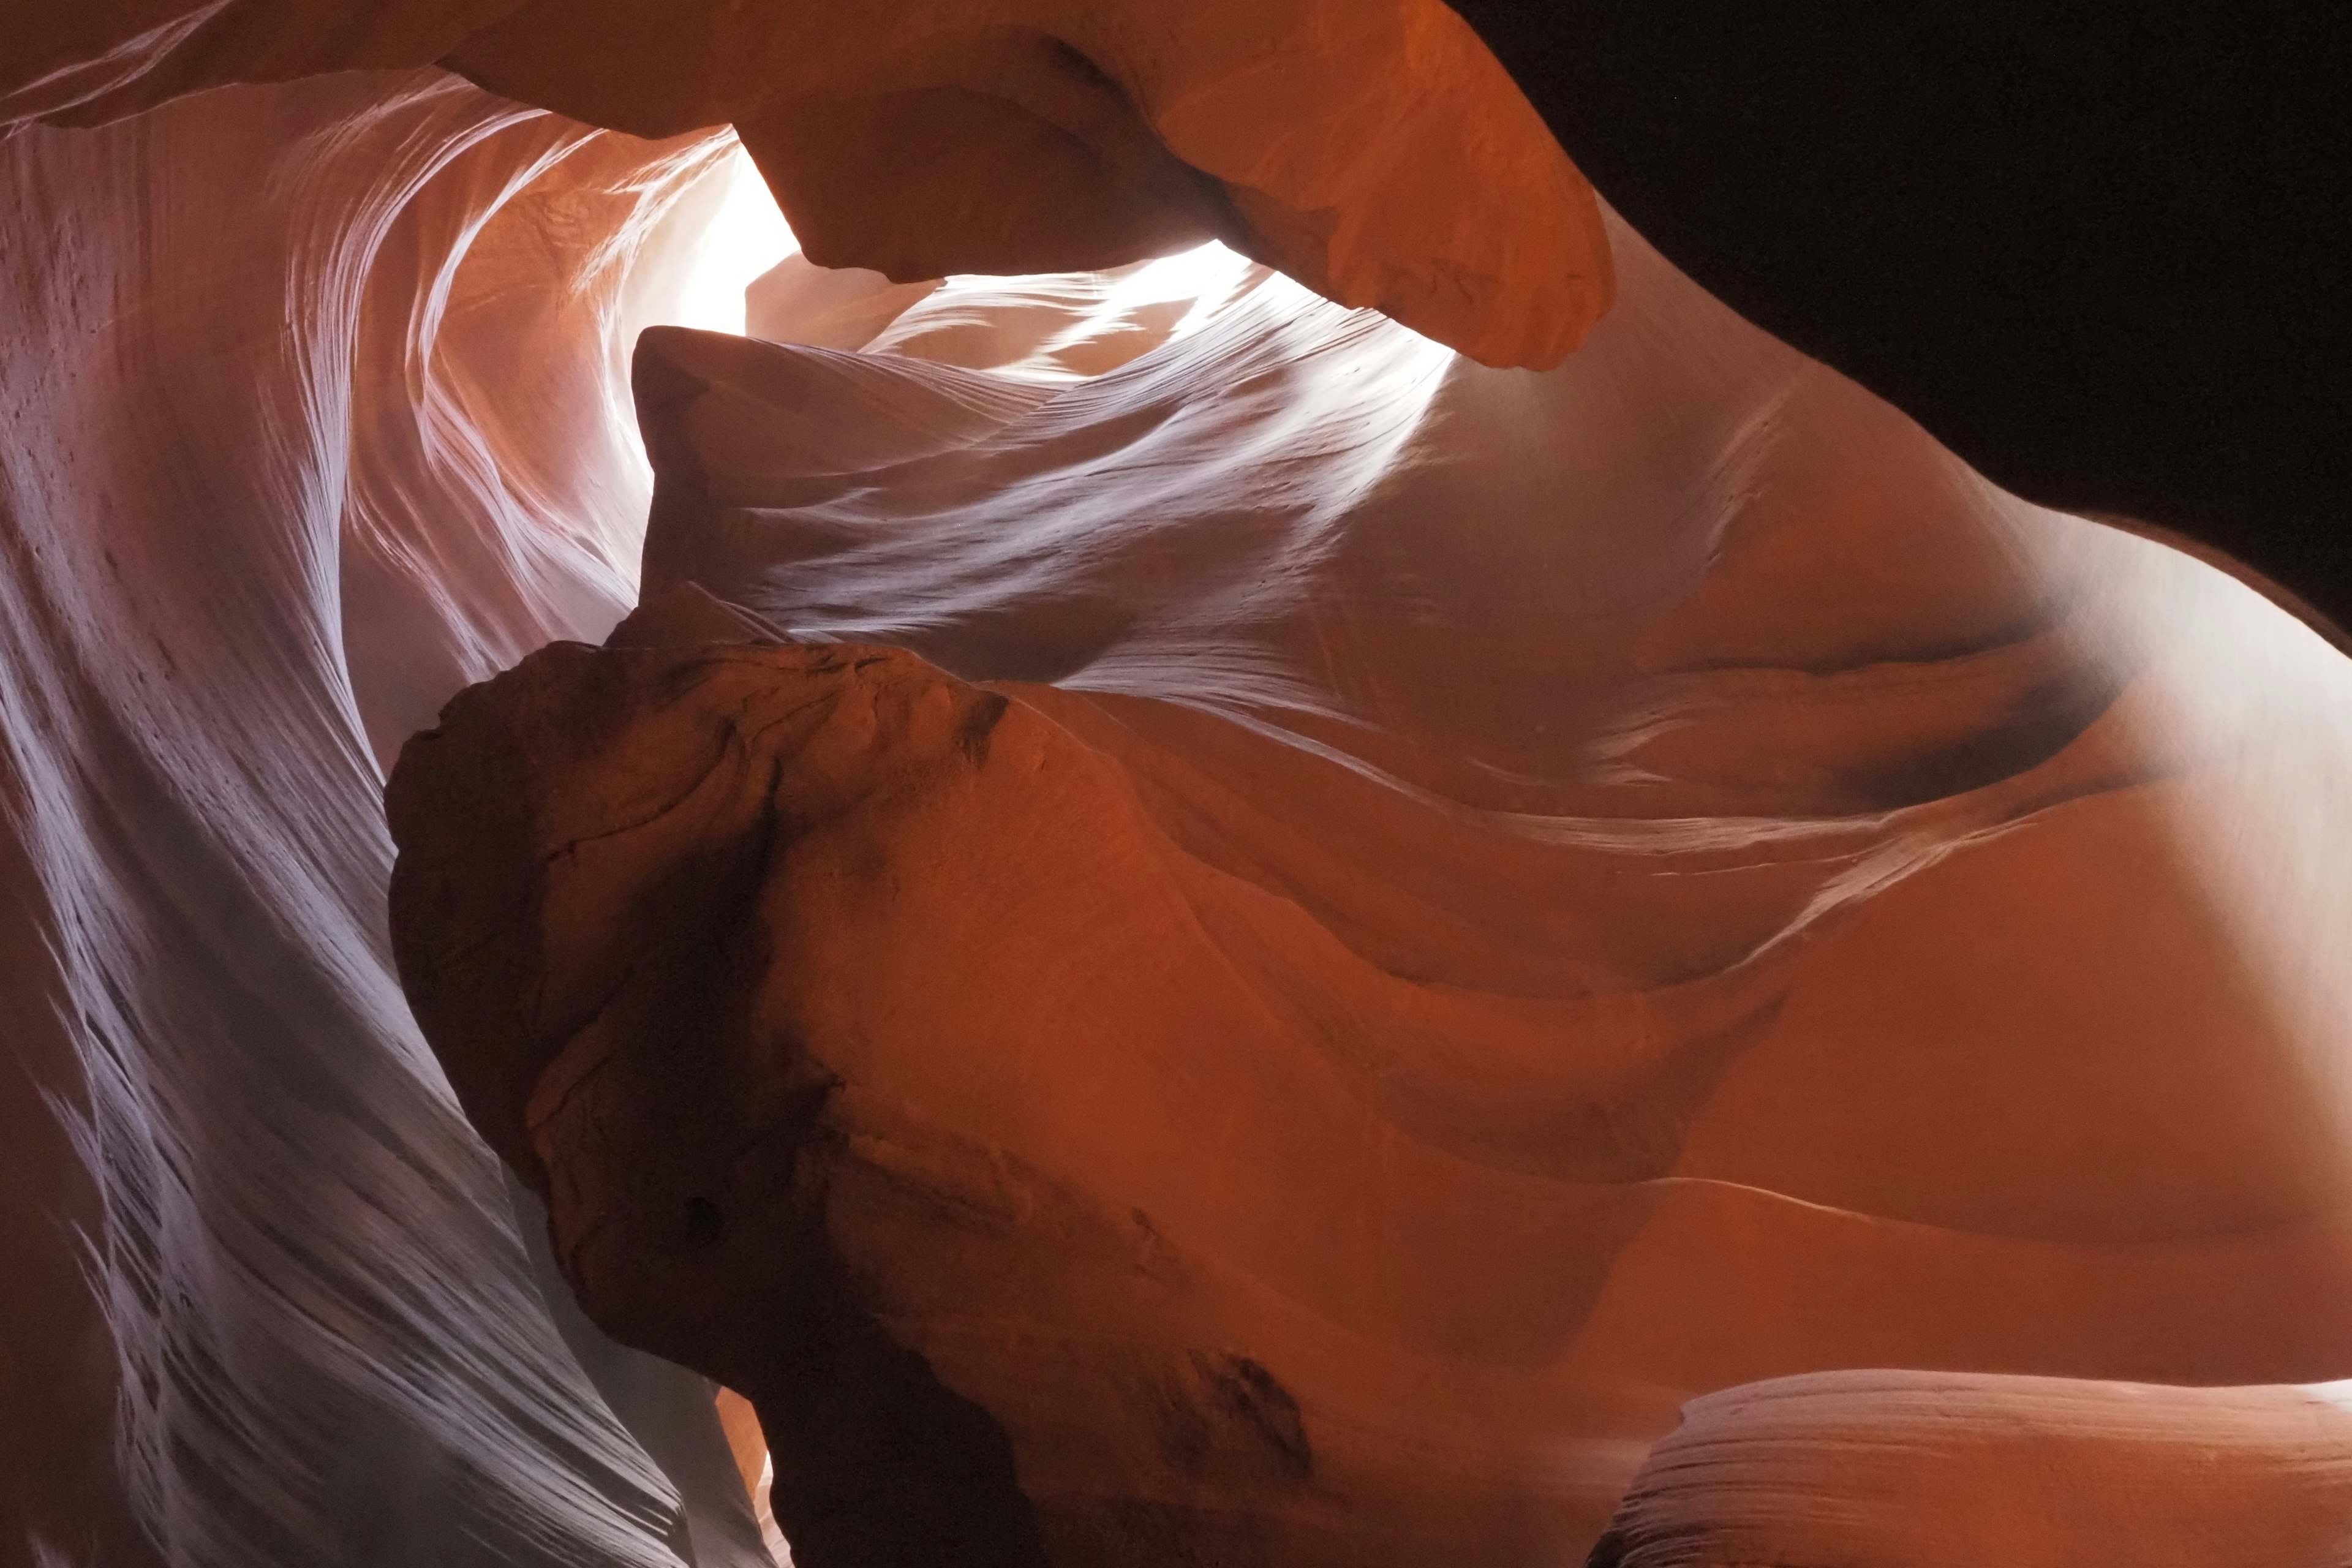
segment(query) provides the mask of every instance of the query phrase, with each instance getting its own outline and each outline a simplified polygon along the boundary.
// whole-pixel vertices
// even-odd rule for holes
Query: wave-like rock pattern
[[[608,128],[657,137],[733,124],[814,260],[919,282],[952,272],[1018,272],[1113,266],[1219,237],[1348,304],[1378,308],[1489,363],[1553,365],[1574,348],[1612,298],[1612,265],[1594,195],[1513,82],[1465,23],[1439,0],[1255,0],[1248,5],[1204,5],[1187,0],[896,0],[889,5],[745,6],[731,0],[686,0],[655,8],[623,0],[124,0],[91,6],[45,1],[0,44],[0,116],[87,124],[224,83],[440,63],[503,95]]]
[[[660,1435],[623,1426],[695,1393],[710,1428],[706,1384],[638,1357],[583,1371],[551,1324],[496,1163],[465,1125],[397,991],[381,910],[392,852],[378,806],[383,759],[453,691],[557,636],[602,636],[629,602],[648,483],[619,398],[632,336],[675,272],[721,141],[639,143],[493,99],[449,75],[365,75],[209,93],[90,132],[19,126],[0,149],[0,951],[7,1046],[0,1089],[0,1563],[646,1564],[753,1563],[758,1542],[743,1500],[685,1524],[678,1496],[707,1495],[703,1476],[648,1461]]]
[[[1509,1563],[1571,1558],[1595,1541],[1642,1453],[1689,1396],[1762,1378],[1874,1364],[2145,1383],[2294,1384],[2350,1369],[2342,972],[2347,668],[2325,641],[2237,581],[2155,543],[1994,492],[1888,407],[1733,319],[1620,229],[1621,304],[1570,363],[1542,376],[1487,370],[1262,272],[1226,275],[1219,307],[1134,360],[1076,383],[1037,365],[1034,322],[925,361],[919,313],[954,319],[960,284],[911,305],[866,355],[660,331],[641,340],[635,386],[656,479],[644,612],[603,649],[559,646],[459,700],[394,774],[395,924],[410,997],[478,1127],[551,1201],[559,1262],[600,1323],[751,1394],[778,1453],[776,1516],[814,1561]]]
[[[915,277],[957,266],[1125,261],[1210,235],[1496,363],[1552,363],[1587,331],[1622,263],[1626,300],[1561,370],[1508,374],[1236,259],[933,288],[785,270],[761,327],[813,350],[656,332],[635,389],[660,480],[645,560],[655,599],[604,650],[564,645],[465,700],[403,778],[407,976],[467,1112],[552,1207],[551,1260],[604,1326],[740,1384],[761,1403],[782,1513],[816,1561],[1553,1561],[1582,1551],[1685,1398],[1755,1378],[1876,1363],[1968,1371],[1965,1384],[1906,1374],[1754,1425],[1789,1387],[1695,1405],[1604,1547],[1832,1561],[2001,1489],[1982,1432],[2025,1420],[2087,1479],[2029,1535],[2065,1563],[2158,1528],[2135,1498],[2208,1510],[2177,1539],[2281,1542],[2335,1506],[2326,1425],[2292,1387],[2159,1396],[2116,1382],[2287,1384],[2345,1373],[2343,662],[2252,592],[2160,548],[1994,494],[1889,410],[1731,319],[1618,230],[1461,29],[1435,5],[1260,7],[905,5],[866,37],[846,12],[520,5],[154,1],[14,14],[0,45],[0,959],[10,985],[0,1553],[12,1563],[755,1563],[760,1548],[702,1382],[627,1355],[543,1297],[510,1205],[391,984],[375,790],[394,749],[450,694],[553,637],[598,637],[628,604],[646,492],[614,396],[717,142],[631,143],[412,69],[436,59],[606,124],[655,132],[737,117],[821,254]],[[1913,1450],[1918,1389],[1981,1415],[1944,1469],[1822,1478],[1790,1446],[1864,1431]],[[1688,1473],[1798,1494],[1759,1525],[1717,1488],[1659,1481],[1718,1436],[1730,1460]],[[2243,1469],[2242,1488],[2164,1485],[2193,1444]],[[2158,1437],[2115,1459],[2120,1410]]]
[[[2103,1568],[2118,1563],[2182,1568],[2225,1563],[2257,1568],[2331,1568],[2352,1556],[2352,1386],[2192,1388],[2066,1380],[1879,1371],[1818,1374],[1737,1389],[1693,1402],[1683,1425],[1655,1449],[1591,1561],[1592,1568],[1855,1568],[1897,1562],[1912,1568]]]

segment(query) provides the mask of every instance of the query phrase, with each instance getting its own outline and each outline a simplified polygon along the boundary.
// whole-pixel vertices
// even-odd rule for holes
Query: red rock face
[[[698,1378],[625,1355],[540,1296],[489,1148],[544,1201],[556,1281],[604,1329],[756,1400],[779,1518],[809,1563],[1738,1563],[2159,1560],[2172,1547],[2325,1563],[2343,1493],[2332,1407],[2302,1387],[2352,1367],[2345,1137],[2347,671],[2340,655],[2221,571],[1990,490],[1894,411],[1727,314],[1611,219],[1458,23],[1436,5],[555,7],[455,5],[42,7],[0,41],[0,971],[26,1006],[0,1085],[5,1289],[0,1562],[755,1563],[740,1460]],[[755,289],[752,340],[646,332],[717,142],[642,143],[545,110],[646,134],[734,119],[809,247]],[[393,931],[377,786],[404,739],[471,681],[397,774]],[[615,412],[628,344],[653,495]],[[415,70],[438,59],[541,109]]]
[[[1013,273],[1108,267],[1220,237],[1343,303],[1377,308],[1488,363],[1554,365],[1610,304],[1612,269],[1594,195],[1475,35],[1439,0],[1280,0],[1222,9],[1171,0],[1104,6],[1090,0],[922,0],[909,5],[748,8],[712,0],[650,11],[632,4],[506,0],[266,0],[199,8],[117,3],[98,12],[42,6],[35,26],[0,47],[0,89],[11,113],[87,123],[206,87],[345,69],[447,66],[497,92],[595,124],[656,138],[732,122],[816,262],[919,281],[958,271]]]
[[[1658,1377],[1687,1391],[1785,1368],[1874,1360],[2214,1380],[2326,1373],[2347,1353],[2334,1323],[2347,1239],[2332,1220],[2216,1218],[2263,1163],[2252,1141],[2185,1181],[2155,1143],[2138,1157],[2133,1238],[2092,1233],[2091,1164],[2053,1106],[2031,1168],[1937,1182],[1971,1152],[1915,1114],[1913,1164],[1835,1208],[1780,1196],[1825,1139],[1751,1085],[1792,1053],[1816,1075],[1840,1072],[1814,987],[1860,1011],[1894,910],[1831,918],[1772,958],[1635,998],[1514,998],[1445,968],[1411,983],[1365,962],[1408,861],[1499,890],[1507,866],[1527,928],[1569,926],[1530,887],[1580,902],[1625,893],[1573,875],[1574,855],[1465,856],[1463,828],[1201,719],[1024,688],[992,694],[883,647],[757,643],[686,589],[622,626],[611,649],[553,648],[463,699],[405,753],[393,796],[403,978],[477,1125],[546,1192],[565,1273],[607,1330],[751,1393],[776,1458],[776,1518],[806,1562],[1525,1562],[1590,1540],[1607,1443],[1654,1429]],[[2042,1446],[2110,1484],[1985,1537],[2095,1552],[2103,1522],[2146,1511],[2216,1535],[2241,1507],[2319,1520],[2343,1484],[2274,1454],[2310,1396],[2239,1396],[2247,1489],[2169,1498],[2164,1465],[2208,1440],[2200,1405],[2149,1406],[2106,1384],[1966,1384],[1990,1422],[2047,1419]],[[1643,1544],[1638,1563],[1869,1561],[1926,1507],[1996,1509],[2006,1455],[1938,1426],[1954,1467],[1924,1492],[1907,1471],[1860,1479],[1768,1432],[1733,1458],[1832,1508],[1855,1487],[1889,1512],[1843,1559],[1730,1554],[1701,1477],[1674,1468],[1710,1430],[1705,1405],[1632,1511],[1640,1542],[1705,1520],[1702,1550]],[[2152,1132],[2193,1127],[2179,1100],[2196,1047],[2142,1032],[2130,1067],[2074,1052],[2112,1119],[2148,1098]],[[2048,1050],[2050,1002],[2029,990],[1978,999],[1967,1043],[2019,1059]],[[1906,878],[1948,913],[2017,873],[2000,862]],[[1868,1052],[1880,1103],[1936,1071],[1930,1034],[1913,1026],[1904,1062]],[[2136,819],[2066,823],[2027,875],[2063,889],[2066,838],[2127,842]],[[1741,1179],[1683,1176],[1709,1122],[1750,1150]],[[2208,1085],[2206,1136],[2251,1092]],[[1918,944],[1897,992],[1946,984]],[[2151,921],[2118,934],[2147,987]],[[2068,1425],[2069,1400],[2107,1401],[2105,1424]],[[1999,1114],[1999,1099],[1952,1107],[1956,1121]]]
[[[1811,1376],[1745,1387],[1693,1403],[1683,1426],[1654,1451],[1592,1561],[1596,1568],[1689,1568],[1734,1563],[1914,1563],[1928,1568],[2000,1562],[2053,1565],[2233,1562],[2286,1566],[2339,1562],[2352,1510],[2352,1419],[2340,1391],[2300,1388],[2181,1388],[2080,1381],[1878,1372]]]
[[[2140,1408],[2105,1382],[2247,1384],[2336,1377],[2347,1363],[2337,988],[2319,977],[2347,912],[2297,862],[2332,855],[2345,667],[2320,639],[2225,576],[2152,544],[1990,493],[1887,409],[1727,318],[1621,231],[1625,299],[1576,360],[1538,383],[1481,370],[1257,276],[1188,331],[1085,382],[924,361],[915,313],[955,309],[950,284],[862,356],[657,331],[638,351],[638,406],[658,471],[647,580],[719,584],[774,630],[677,586],[600,649],[552,648],[456,703],[394,774],[395,917],[405,986],[478,1128],[548,1192],[566,1275],[606,1329],[751,1394],[776,1451],[776,1517],[809,1561],[1512,1563],[1572,1558],[1598,1538],[1639,1456],[1692,1394],[1822,1368],[1900,1366],[2083,1379],[2083,1399]],[[2046,1442],[2120,1486],[2048,1525],[2051,1542],[2095,1542],[2200,1427],[2154,1410],[2145,1464],[2053,1415]],[[1948,1493],[1879,1475],[1852,1483],[1886,1510],[1967,1506],[2007,1472],[1957,1436]],[[1784,1444],[1718,1472],[1809,1488],[1833,1510],[1847,1481]],[[2244,1453],[2302,1518],[2324,1515],[2333,1480],[2272,1461],[2274,1427]],[[1743,1558],[1737,1513],[1675,1563],[1808,1563],[1806,1532]],[[1657,1508],[1721,1511],[1666,1447]],[[2315,1406],[2291,1392],[2244,1394],[2246,1433]],[[1993,1380],[1970,1395],[2038,1421],[2035,1388]]]

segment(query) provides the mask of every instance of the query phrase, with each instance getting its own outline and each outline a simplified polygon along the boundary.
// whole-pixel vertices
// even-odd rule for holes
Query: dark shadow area
[[[1735,3],[1560,7],[1551,0],[1456,0],[1607,199],[1677,265],[1744,315],[1886,396],[2000,485],[2045,504],[2123,513],[2162,524],[2243,559],[2341,623],[2352,610],[2352,449],[2344,371],[2352,339],[2341,228],[2352,128],[2345,105],[2352,10],[2319,4],[2192,8],[2100,4],[2058,7],[2006,0],[1943,6],[1842,0],[1793,7]]]

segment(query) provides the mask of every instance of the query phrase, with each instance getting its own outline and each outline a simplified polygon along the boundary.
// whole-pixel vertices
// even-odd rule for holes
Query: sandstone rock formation
[[[1174,256],[1100,272],[942,279],[897,286],[876,272],[818,268],[797,252],[752,282],[747,290],[746,331],[751,337],[790,345],[854,351],[993,372],[1023,380],[1065,383],[1118,369],[1206,322],[1234,297],[1264,284],[1267,271],[1213,242]]]
[[[551,1322],[497,1164],[465,1125],[400,998],[383,929],[383,760],[453,692],[556,636],[603,636],[626,607],[648,486],[622,403],[629,343],[664,302],[723,139],[644,144],[495,100],[444,72],[364,75],[206,94],[89,132],[22,126],[0,139],[0,1560],[16,1567],[631,1563],[674,1568],[701,1532],[700,1568],[740,1568],[721,1518],[680,1519],[679,1490],[627,1423],[674,1417],[700,1379],[614,1352],[588,1376]]]
[[[451,691],[557,634],[601,635],[629,599],[645,484],[626,427],[625,345],[659,295],[715,142],[646,147],[415,71],[513,13],[512,5],[151,4],[18,7],[0,32],[7,545],[6,973],[26,1008],[5,1079],[9,1359],[0,1402],[34,1417],[6,1424],[0,1562],[134,1558],[152,1544],[175,1563],[464,1558],[651,1561],[698,1549],[616,1383],[583,1380],[538,1302],[497,1177],[450,1110],[385,974],[375,771]],[[1524,237],[1549,226],[1570,252],[1598,236],[1590,195],[1492,64],[1441,7],[1408,5],[1344,16],[1361,44],[1323,89],[1346,134],[1282,147],[1306,101],[1297,49],[1277,81],[1206,57],[1140,51],[1195,145],[1265,181],[1243,232],[1335,289],[1368,290],[1485,352],[1556,356],[1606,299],[1606,251],[1565,268]],[[1019,16],[908,10],[904,73],[1001,67],[1005,83],[942,87],[955,152],[977,162],[965,241],[931,208],[914,230],[978,262],[1049,153],[1087,179],[1099,152],[1150,188],[1068,219],[1087,244],[1144,251],[1192,234],[1202,201],[1227,223],[1221,184],[1136,141],[1140,110]],[[714,107],[718,77],[668,76],[666,104],[631,106],[693,127],[793,96],[867,90],[861,63],[811,47],[806,15],[735,52],[793,56],[806,78],[755,79],[741,104]],[[512,41],[483,43],[471,69],[567,72]],[[1041,80],[1047,112],[1076,103],[1076,141],[1010,103]],[[1105,48],[1131,42],[1125,11],[1076,18]],[[1493,281],[1486,313],[1415,279]],[[541,41],[613,57],[575,14]],[[352,1211],[392,1216],[369,1250],[341,1246]],[[958,51],[964,24],[1013,27],[1011,47]],[[1265,11],[1254,47],[1326,14]],[[889,134],[940,135],[923,113]],[[246,1114],[283,1140],[246,1138]]]
[[[1110,266],[1220,238],[1343,303],[1377,309],[1494,364],[1555,364],[1578,343],[1612,299],[1612,265],[1594,195],[1491,54],[1441,0],[1263,0],[1224,7],[1172,0],[1106,5],[1092,0],[903,0],[890,5],[748,6],[715,0],[649,8],[629,0],[404,0],[393,5],[309,0],[118,1],[97,11],[47,5],[0,46],[0,114],[88,124],[209,86],[349,69],[446,65],[502,95],[613,129],[657,137],[732,123],[814,261],[919,282],[953,272],[1029,272]]]
[[[1830,1568],[1898,1563],[1921,1568],[1969,1568],[1993,1562],[2026,1568],[2101,1568],[2122,1563],[2169,1568],[2231,1563],[2255,1568],[2309,1568],[2345,1562],[2352,1543],[2352,1387],[2178,1388],[2079,1381],[1879,1372],[1814,1375],[1737,1389],[1693,1403],[1682,1426],[1655,1449],[1592,1560],[1593,1568],[1691,1568],[1794,1563]]]
[[[459,700],[394,773],[395,922],[404,984],[476,1126],[551,1199],[560,1258],[601,1324],[751,1394],[775,1450],[776,1517],[807,1561],[1503,1563],[1572,1560],[1599,1536],[1642,1452],[1692,1395],[1785,1373],[1883,1365],[2096,1380],[2238,1384],[2335,1378],[2352,1367],[2345,1164],[2342,825],[2328,807],[2352,768],[2342,656],[2236,581],[2155,544],[2000,496],[1881,404],[1730,318],[1620,229],[1624,298],[1576,358],[1542,379],[1487,371],[1260,272],[1222,284],[1207,319],[1129,363],[1079,383],[924,361],[918,335],[860,355],[658,330],[640,341],[636,395],[656,474],[644,610],[604,649],[559,646]]]
[[[755,1468],[811,1561],[1550,1563],[1608,1552],[1884,1557],[2007,1492],[2003,1424],[2037,1432],[2029,1463],[2084,1479],[2016,1525],[2065,1564],[2178,1520],[2180,1541],[2275,1542],[2336,1507],[2330,1416],[2293,1390],[2347,1368],[2344,660],[2224,572],[1990,489],[1894,411],[1730,316],[1606,216],[1490,62],[1434,4],[673,7],[113,2],[10,15],[0,52],[0,1563],[756,1565]],[[644,143],[548,111],[650,133],[737,118],[814,249],[770,275],[754,342],[657,330],[723,137]],[[397,749],[450,695],[564,639],[461,701],[402,777],[401,951],[442,1072],[394,984],[379,785]],[[719,1425],[703,1378],[622,1351],[565,1309],[573,1289],[599,1323],[754,1394],[767,1430]],[[1824,1474],[1808,1454],[1892,1435],[1950,1462]],[[1750,1380],[1876,1365],[1916,1372],[1707,1399]],[[538,1193],[512,1200],[467,1120]],[[542,108],[421,68],[440,59]],[[2173,1468],[2192,1442],[2230,1485]],[[1968,1419],[1922,1426],[1920,1390]]]

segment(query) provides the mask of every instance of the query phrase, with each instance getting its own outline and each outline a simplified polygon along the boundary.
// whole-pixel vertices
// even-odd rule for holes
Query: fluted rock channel
[[[2338,1568],[2352,1318],[2352,663],[2242,574],[1999,490],[1886,403],[1727,311],[1611,213],[1461,22],[1435,0],[898,0],[877,5],[622,0],[29,0],[0,30],[0,1568],[757,1568],[759,1477],[808,1564],[1159,1564],[1859,1568],[2190,1563]],[[670,327],[718,198],[765,180],[803,244],[751,289],[748,337]]]

